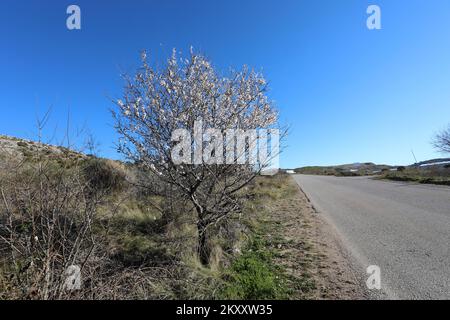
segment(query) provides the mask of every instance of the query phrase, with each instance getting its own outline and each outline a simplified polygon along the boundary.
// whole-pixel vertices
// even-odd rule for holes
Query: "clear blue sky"
[[[36,114],[42,114],[51,104],[53,108],[51,121],[47,127],[48,137],[55,129],[61,136],[69,108],[72,127],[87,125],[100,142],[103,156],[117,158],[113,143],[116,138],[108,109],[111,105],[109,98],[120,97],[122,82],[119,75],[121,71],[133,72],[139,63],[139,52],[144,48],[160,58],[170,53],[173,46],[187,52],[191,46],[208,56],[218,68],[225,70],[230,66],[239,67],[244,64],[263,70],[270,83],[270,94],[280,108],[283,121],[292,127],[281,162],[282,167],[334,164],[368,161],[392,164],[407,164],[413,162],[410,149],[421,160],[439,156],[430,145],[431,135],[450,122],[450,0],[404,0],[388,1],[376,0],[232,1],[130,0],[126,1],[62,0],[41,0],[37,1],[3,0],[0,12],[0,109],[0,133],[34,139]],[[369,4],[379,4],[382,10],[382,31],[369,31],[366,27],[366,9]],[[71,4],[80,5],[82,12],[82,31],[66,30],[66,7]]]

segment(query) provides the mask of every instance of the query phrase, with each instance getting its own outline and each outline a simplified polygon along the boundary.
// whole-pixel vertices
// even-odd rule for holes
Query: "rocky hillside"
[[[0,158],[11,157],[18,159],[30,160],[36,157],[44,155],[44,156],[52,158],[58,158],[63,155],[67,158],[71,158],[75,159],[80,158],[85,158],[86,156],[82,154],[61,146],[57,146],[41,143],[36,142],[29,140],[13,137],[2,135],[0,135]]]

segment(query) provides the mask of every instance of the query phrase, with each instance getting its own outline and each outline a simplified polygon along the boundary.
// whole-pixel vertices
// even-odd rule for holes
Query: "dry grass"
[[[242,212],[222,221],[211,229],[209,238],[210,262],[208,266],[202,265],[196,255],[196,244],[195,211],[184,201],[158,195],[152,190],[139,188],[136,184],[143,173],[136,168],[113,161],[80,156],[74,157],[72,152],[63,150],[48,153],[42,148],[34,150],[29,144],[20,146],[20,140],[13,140],[19,150],[30,147],[30,156],[5,158],[0,163],[0,186],[10,196],[12,191],[5,186],[12,181],[10,173],[20,170],[20,175],[15,175],[14,182],[16,189],[25,190],[30,187],[29,180],[39,165],[45,162],[46,175],[51,180],[44,192],[52,194],[58,190],[58,182],[73,177],[79,186],[86,188],[82,195],[89,197],[98,196],[97,201],[89,208],[95,212],[89,234],[95,241],[95,248],[89,252],[89,267],[83,270],[83,289],[60,297],[86,299],[199,299],[232,298],[248,299],[283,298],[308,298],[316,296],[317,286],[313,271],[319,258],[309,240],[307,231],[310,227],[304,214],[305,202],[288,175],[278,175],[270,177],[259,177],[240,193],[244,204]],[[18,271],[9,259],[2,258],[0,269],[0,297],[9,299],[20,298],[53,298],[53,295],[32,295],[34,283],[28,288],[20,288],[13,280]],[[10,255],[12,249],[3,242],[0,247],[3,257]],[[83,203],[89,205],[86,201],[71,201],[72,208],[78,209]],[[62,268],[54,270],[60,277]],[[0,213],[5,214],[5,207],[0,207]],[[32,235],[23,233],[24,240]],[[158,185],[155,189],[163,189]]]
[[[429,166],[431,167],[418,168],[408,167],[401,171],[387,172],[383,173],[379,178],[397,181],[401,181],[417,183],[428,184],[446,185],[450,185],[450,167],[445,167]]]

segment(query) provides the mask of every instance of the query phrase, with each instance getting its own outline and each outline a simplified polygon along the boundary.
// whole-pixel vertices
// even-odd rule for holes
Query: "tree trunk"
[[[191,194],[190,198],[197,212],[198,221],[197,222],[198,239],[197,248],[197,255],[202,265],[207,266],[209,263],[209,259],[210,251],[208,247],[208,241],[206,231],[206,227],[205,220],[206,212],[205,208],[200,205],[195,195],[196,194]]]
[[[209,264],[209,259],[210,251],[208,247],[208,244],[206,230],[205,226],[203,225],[201,221],[197,222],[198,237],[197,254],[199,259],[201,263],[205,266]]]

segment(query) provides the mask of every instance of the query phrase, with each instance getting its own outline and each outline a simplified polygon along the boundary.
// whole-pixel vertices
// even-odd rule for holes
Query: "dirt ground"
[[[296,190],[286,199],[281,199],[273,204],[274,208],[270,212],[270,218],[277,227],[274,231],[284,241],[279,241],[276,248],[279,254],[276,262],[283,265],[292,280],[291,286],[297,289],[291,299],[367,299],[368,297],[364,289],[364,285],[353,270],[351,260],[346,252],[332,227],[317,213],[307,197],[291,177],[285,180]],[[295,282],[301,283],[297,287]]]

